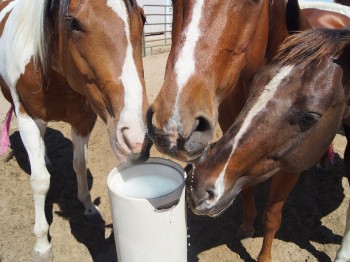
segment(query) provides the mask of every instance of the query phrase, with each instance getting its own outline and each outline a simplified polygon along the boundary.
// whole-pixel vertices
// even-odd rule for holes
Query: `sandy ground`
[[[106,223],[95,224],[88,221],[83,215],[83,207],[76,197],[76,181],[72,166],[72,153],[69,126],[63,123],[50,123],[45,137],[49,157],[54,165],[51,171],[51,188],[47,198],[46,213],[50,224],[50,235],[56,261],[104,261],[109,262],[117,261],[109,205],[106,181],[108,173],[117,163],[109,146],[106,129],[102,122],[99,120],[89,142],[89,184],[94,201],[99,207]],[[345,217],[350,193],[344,175],[342,159],[346,140],[340,133],[335,139],[336,163],[326,173],[318,173],[313,169],[304,173],[285,206],[282,225],[273,244],[273,261],[332,261],[340,244],[345,224]],[[35,238],[33,234],[34,214],[32,195],[29,180],[30,169],[27,156],[20,139],[14,118],[11,128],[11,137],[12,149],[9,155],[0,157],[0,261],[5,262],[30,261]],[[223,261],[255,261],[261,246],[262,236],[261,216],[267,200],[268,182],[258,187],[256,194],[258,213],[255,237],[240,241],[235,238],[235,234],[241,222],[242,202],[240,198],[222,215],[217,218],[195,216],[188,210],[188,231],[189,237],[188,262],[200,261],[204,262]],[[147,90],[150,101],[154,100],[162,82],[167,54],[160,54],[144,58]],[[0,121],[4,120],[9,104],[0,97]],[[152,156],[160,156],[156,151],[152,151]]]

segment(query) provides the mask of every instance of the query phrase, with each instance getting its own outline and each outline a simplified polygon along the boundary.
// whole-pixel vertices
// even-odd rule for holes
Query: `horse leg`
[[[47,126],[47,122],[40,120],[36,120],[37,125],[38,123],[38,129],[39,127],[41,137],[44,142],[44,137],[46,130]],[[45,160],[46,166],[47,168],[51,168],[52,166],[52,164],[50,160],[47,155],[46,145],[45,148]]]
[[[35,219],[34,232],[37,238],[35,247],[34,248],[34,252],[33,261],[50,261],[53,257],[51,245],[48,240],[48,235],[49,225],[46,219],[45,212],[45,203],[46,197],[50,184],[50,175],[45,165],[45,147],[43,139],[42,139],[40,130],[43,129],[43,121],[35,121],[31,118],[21,113],[17,113],[18,122],[18,126],[22,140],[28,154],[31,170],[30,182],[33,193],[35,209]]]
[[[242,191],[243,196],[244,212],[243,222],[238,231],[236,235],[237,239],[243,239],[251,237],[253,237],[255,230],[253,225],[256,215],[256,211],[254,195],[254,191],[255,187],[252,186],[247,188]]]
[[[288,196],[294,187],[298,180],[300,174],[296,174],[284,172],[280,172],[273,176],[271,185],[268,205],[264,213],[263,219],[264,231],[263,245],[258,257],[259,262],[271,262],[271,253],[272,243],[275,235],[280,226],[282,218],[282,209],[285,202]]]
[[[338,250],[335,261],[338,262],[343,262],[350,261],[350,204],[347,211],[346,225],[345,230],[340,248]],[[349,182],[350,180],[350,147],[349,143],[350,139],[350,127],[344,125],[344,129],[346,137],[348,142],[344,153],[344,162],[346,175],[348,179]]]
[[[90,136],[90,132],[85,136],[81,136],[76,129],[72,126],[72,140],[74,149],[73,152],[73,167],[75,171],[77,177],[78,191],[78,199],[83,203],[85,210],[84,215],[91,216],[97,215],[100,216],[100,213],[97,207],[92,203],[87,181],[87,157],[88,141]]]

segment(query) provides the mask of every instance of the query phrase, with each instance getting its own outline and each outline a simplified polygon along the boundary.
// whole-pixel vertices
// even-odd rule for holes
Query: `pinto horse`
[[[0,80],[2,93],[12,105],[18,120],[19,131],[30,160],[31,170],[30,182],[33,191],[35,207],[35,219],[34,232],[37,238],[34,250],[34,260],[49,261],[52,256],[51,246],[47,238],[49,226],[46,219],[44,209],[46,195],[49,189],[50,176],[45,164],[45,148],[43,137],[48,121],[64,121],[72,126],[72,140],[74,147],[73,165],[77,176],[78,186],[78,198],[84,204],[86,216],[99,214],[97,207],[92,203],[87,184],[86,169],[88,139],[98,116],[106,123],[111,145],[117,157],[122,160],[131,154],[139,152],[144,138],[144,119],[148,104],[145,90],[141,52],[142,48],[141,33],[143,29],[144,19],[142,11],[134,0],[83,1],[79,0],[17,0],[0,2]]]
[[[285,41],[274,60],[258,72],[253,80],[249,97],[244,108],[231,127],[210,150],[204,162],[195,165],[187,180],[188,193],[193,211],[198,214],[216,216],[228,207],[242,189],[261,182],[272,177],[269,202],[263,218],[265,231],[263,245],[257,261],[271,261],[271,247],[273,238],[281,223],[281,213],[284,202],[298,180],[300,173],[314,165],[325,151],[335,136],[341,123],[343,123],[347,139],[350,140],[350,118],[349,114],[350,92],[350,27],[338,30],[324,29],[309,30],[292,36]],[[336,261],[350,261],[350,212],[348,211],[347,225],[341,248],[338,252]],[[348,143],[344,157],[347,176],[350,180],[350,148]]]

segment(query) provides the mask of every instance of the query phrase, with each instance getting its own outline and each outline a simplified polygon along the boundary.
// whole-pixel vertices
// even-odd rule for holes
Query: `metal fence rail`
[[[154,5],[148,4],[142,6],[146,16],[147,21],[144,27],[143,34],[143,56],[150,54],[166,52],[170,50],[171,45],[172,41],[171,37],[172,21],[172,5]]]

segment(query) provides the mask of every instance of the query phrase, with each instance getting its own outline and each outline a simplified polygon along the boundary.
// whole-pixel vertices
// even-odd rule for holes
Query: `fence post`
[[[145,24],[142,34],[142,57],[146,57],[148,48],[151,51],[147,53],[153,54],[154,49],[162,50],[159,48],[171,45],[171,36],[169,37],[169,25],[168,27],[169,21],[168,16],[173,14],[168,14],[167,9],[172,5],[149,5],[147,4],[142,6],[143,9],[147,18],[154,17],[158,17],[161,19],[157,19],[156,22],[152,22],[152,19]],[[148,12],[146,7],[151,7],[160,8],[159,12]],[[160,26],[159,29],[153,31],[149,29],[155,26]],[[154,44],[160,41],[165,41],[160,44]],[[161,11],[164,7],[164,13]],[[159,17],[163,17],[164,15],[164,20]],[[163,25],[164,25],[164,29],[161,29]],[[155,40],[154,37],[159,37]],[[148,39],[149,36],[152,39]],[[163,36],[160,35],[165,35]]]
[[[146,44],[145,35],[145,31],[143,28],[142,35],[142,57],[145,57],[146,55]]]

